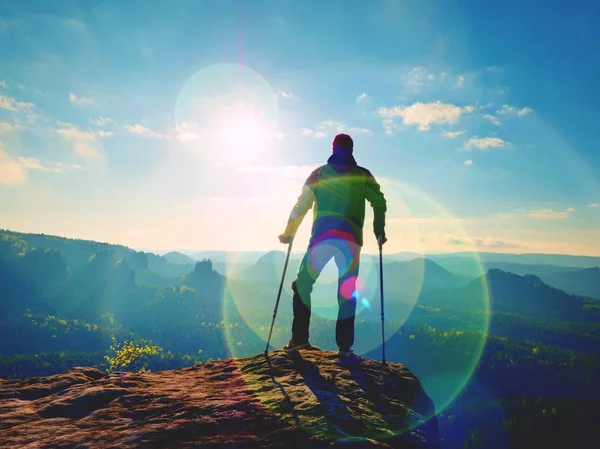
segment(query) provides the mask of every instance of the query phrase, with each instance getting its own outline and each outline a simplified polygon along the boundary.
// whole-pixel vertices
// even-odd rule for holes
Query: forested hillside
[[[390,277],[386,287],[387,359],[403,363],[421,379],[426,390],[437,403],[443,447],[529,447],[526,442],[535,442],[534,447],[598,447],[594,424],[590,418],[600,404],[600,303],[592,299],[575,296],[549,286],[536,276],[521,276],[496,269],[469,283],[458,283],[445,270],[427,263],[438,276],[428,276],[428,287],[412,302],[407,302],[401,283]],[[88,365],[104,369],[104,356],[110,353],[111,339],[148,339],[165,349],[148,364],[153,371],[192,365],[211,359],[262,353],[276,295],[276,283],[255,282],[250,278],[231,280],[216,272],[208,259],[194,264],[173,263],[161,257],[120,246],[63,238],[1,231],[0,242],[0,377],[23,377],[52,374],[74,366]],[[372,359],[381,357],[378,291],[366,300],[356,322],[357,350]],[[334,349],[334,323],[317,309],[311,325],[311,342],[326,349]],[[290,290],[286,284],[273,335],[275,347],[289,339],[291,319]]]

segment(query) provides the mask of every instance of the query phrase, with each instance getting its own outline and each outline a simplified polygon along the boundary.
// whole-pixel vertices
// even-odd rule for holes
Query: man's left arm
[[[374,178],[370,171],[366,170],[367,181],[366,198],[372,206],[374,213],[373,229],[378,242],[381,244],[385,243],[387,239],[385,235],[385,219],[387,208],[387,202],[378,182]]]

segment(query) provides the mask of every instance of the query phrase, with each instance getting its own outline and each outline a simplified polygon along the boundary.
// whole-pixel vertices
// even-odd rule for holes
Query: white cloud
[[[370,135],[374,133],[371,129],[360,127],[348,127],[345,123],[338,121],[332,120],[328,120],[320,123],[317,128],[324,131],[316,131],[308,128],[302,129],[302,135],[309,136],[313,136],[317,138],[324,138],[329,134],[326,132],[333,133],[345,133],[357,135]]]
[[[21,185],[25,183],[27,175],[26,169],[23,168],[19,161],[11,157],[2,150],[3,145],[0,141],[0,185],[8,187],[13,187]]]
[[[116,125],[116,121],[108,117],[99,117],[91,120],[92,123],[97,126],[103,127],[109,125]]]
[[[484,114],[483,113],[482,118],[491,122],[492,124],[497,125],[501,125],[501,123],[499,119],[495,116],[491,114]]]
[[[524,244],[519,242],[514,242],[502,240],[491,237],[485,238],[477,238],[473,239],[474,244],[478,247],[483,248],[524,248],[528,247]]]
[[[563,211],[556,211],[552,209],[537,209],[531,210],[526,212],[525,215],[532,218],[545,219],[564,219],[570,217],[568,216],[576,210],[571,207]]]
[[[497,113],[500,114],[505,114],[503,115],[511,114],[515,113],[516,109],[512,106],[507,105],[503,105],[501,109],[497,110]]]
[[[450,132],[445,132],[444,131],[443,136],[448,138],[453,139],[457,137],[466,133],[466,130],[458,130],[460,131]]]
[[[520,209],[510,213],[499,213],[498,217],[505,220],[514,219],[518,217],[527,217],[531,218],[548,220],[565,219],[577,210],[572,207],[567,208],[564,210],[556,210],[548,208],[539,207],[537,208],[528,210],[526,209]]]
[[[288,99],[294,97],[293,93],[289,92],[281,91],[283,92],[280,92],[281,97]]]
[[[6,82],[5,81],[1,81],[0,79],[0,88],[6,88],[4,89],[8,88],[8,86]]]
[[[341,122],[332,120],[326,120],[328,121],[324,121],[320,124],[318,126],[319,129],[327,129],[336,130],[337,132],[341,132],[345,128],[345,124]]]
[[[527,115],[533,112],[533,109],[529,107],[524,107],[520,109],[517,108],[513,106],[508,105],[504,104],[497,112],[498,114],[507,115],[518,114],[516,115],[522,116]]]
[[[7,122],[0,121],[0,135],[6,134],[12,132],[15,128],[13,125]]]
[[[60,121],[57,122],[61,128],[55,132],[68,140],[77,140],[89,142],[94,142],[96,139],[96,135],[92,132],[83,130],[72,124]]]
[[[347,129],[347,133],[351,135],[372,135],[373,131],[367,128],[353,127]]]
[[[406,88],[411,92],[415,94],[427,88],[431,88],[438,87],[441,81],[449,75],[445,72],[438,74],[432,72],[425,67],[421,66],[415,66],[408,71],[403,77],[403,81]]]
[[[306,136],[311,136],[317,138],[324,138],[328,135],[320,131],[316,131],[311,129],[305,128],[301,131],[301,135]]]
[[[427,69],[421,66],[416,66],[411,69],[404,77],[404,81],[405,85],[413,90],[413,92],[417,92],[421,90],[425,85],[427,78],[428,73]]]
[[[465,160],[464,163],[464,165],[468,166],[472,166],[473,165],[473,161],[471,160]]]
[[[385,134],[390,135],[391,135],[395,132],[393,131],[397,131],[401,130],[399,125],[395,123],[393,119],[384,119],[383,121],[383,125],[385,132]]]
[[[69,95],[69,99],[72,104],[81,105],[79,106],[95,104],[91,98],[87,97],[79,97],[74,94],[75,93],[70,93]]]
[[[464,148],[467,150],[470,150],[474,148],[484,150],[488,148],[497,148],[511,145],[509,143],[499,138],[495,137],[478,138],[474,137],[469,139],[465,144]]]
[[[463,113],[469,113],[474,110],[473,106],[460,107],[453,104],[448,104],[437,101],[433,103],[425,103],[417,102],[408,107],[402,106],[395,106],[391,108],[382,107],[377,110],[377,114],[383,118],[390,120],[401,118],[404,125],[416,125],[420,131],[426,131],[430,129],[431,124],[454,124],[458,122]]]
[[[596,208],[600,207],[600,204],[598,203],[592,203],[587,206],[591,208]]]
[[[63,170],[57,167],[53,168],[43,165],[38,159],[29,157],[21,157],[17,159],[21,166],[29,170],[50,171],[55,171],[59,172]]]
[[[429,217],[417,216],[397,216],[386,218],[386,223],[391,224],[425,225],[454,225],[458,223],[462,224],[473,223],[483,221],[479,218],[462,218],[434,216]],[[382,187],[383,189],[383,182]]]
[[[21,114],[12,118],[13,123],[15,128],[20,128],[24,125],[30,125],[34,124],[41,119],[45,119],[43,120],[47,123],[51,121],[41,115],[31,112],[25,112]]]
[[[39,120],[37,119],[43,118],[39,115],[34,113],[30,113],[15,117],[13,118],[14,126],[13,124],[13,129],[18,129],[23,128],[23,125],[30,125],[34,124]]]
[[[27,181],[27,176],[29,171],[39,171],[57,173],[63,173],[83,169],[83,167],[77,164],[66,164],[59,162],[45,163],[36,158],[30,157],[21,157],[15,158],[11,156],[3,151],[3,142],[0,141],[0,186],[14,187],[22,185]]]
[[[86,142],[78,141],[73,143],[73,148],[76,155],[90,162],[99,162],[103,160],[103,157],[99,150],[93,145]]]
[[[529,114],[533,112],[533,109],[528,107],[524,107],[517,112],[519,116],[523,116]]]
[[[125,129],[130,132],[136,134],[148,134],[152,132],[150,129],[140,124],[135,124],[133,125],[125,125]]]
[[[165,135],[154,131],[140,124],[135,124],[133,125],[125,125],[124,128],[130,133],[139,135],[145,137],[161,139],[167,137]]]
[[[360,102],[365,100],[370,97],[365,93],[363,92],[356,98],[356,102]]]
[[[402,76],[404,94],[417,94],[423,91],[428,91],[453,88],[457,86],[462,88],[467,78],[464,74],[452,75],[448,71],[435,72],[423,66],[414,66],[404,74]]]
[[[453,246],[468,246],[482,248],[493,248],[497,249],[502,248],[526,248],[526,246],[519,242],[514,242],[502,240],[492,237],[477,238],[469,237],[464,237],[453,235],[446,235],[447,239],[446,244]]]
[[[104,138],[102,137],[109,137],[113,135],[114,134],[112,131],[108,131],[100,130],[95,132],[98,137]]]
[[[27,102],[21,102],[12,97],[7,96],[0,94],[0,109],[4,109],[13,112],[31,112],[34,108],[34,104]]]
[[[66,17],[68,18],[64,18],[60,19],[61,24],[66,27],[76,31],[85,31],[87,27],[86,28],[86,24],[82,21],[78,19],[72,18]]]
[[[179,141],[184,142],[188,142],[201,139],[203,136],[203,134],[199,127],[197,123],[193,122],[183,122],[176,127],[174,138]]]
[[[102,154],[97,147],[97,143],[96,134],[91,131],[85,131],[71,124],[58,121],[60,127],[62,128],[56,130],[56,133],[72,143],[74,153],[78,156],[90,162],[98,162],[104,159],[103,158]]]
[[[83,167],[77,164],[72,164],[66,165],[61,162],[45,163],[36,158],[28,157],[19,157],[18,160],[22,167],[28,170],[33,170],[57,173],[61,173],[84,169]]]

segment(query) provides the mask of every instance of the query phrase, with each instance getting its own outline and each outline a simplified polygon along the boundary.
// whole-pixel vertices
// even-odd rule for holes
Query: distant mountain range
[[[285,262],[286,254],[282,251],[270,251],[262,256],[253,264],[244,269],[240,272],[232,275],[235,279],[245,281],[264,283],[270,284],[280,282]],[[286,277],[289,279],[293,278],[298,271],[301,261],[297,258],[291,259],[288,263]]]
[[[421,283],[423,291],[458,288],[467,284],[470,279],[455,275],[432,260],[427,258],[417,258],[409,261],[384,263],[384,281],[400,284]]]
[[[192,258],[180,252],[173,251],[160,256],[168,261],[168,262],[176,264],[195,264],[198,260]]]
[[[425,258],[421,255],[409,252],[384,255],[386,285],[396,284],[411,292],[453,288],[465,285],[471,280],[481,277],[491,268],[521,275],[535,275],[546,284],[573,294],[600,299],[600,257],[544,254],[528,254],[476,253],[463,252],[443,254],[430,254]],[[138,274],[138,280],[154,285],[168,285],[168,278],[179,278],[190,273],[198,261],[211,260],[214,270],[226,276],[244,281],[276,284],[280,281],[285,259],[285,251],[260,252],[256,251],[204,251],[187,254],[179,251],[171,251],[161,256],[147,252],[136,251],[124,246],[38,234],[28,234],[9,231],[1,231],[6,235],[21,239],[31,247],[50,248],[61,252],[71,268],[82,265],[95,252],[106,249],[113,250],[118,258],[125,258]],[[361,274],[378,275],[378,256],[363,254],[361,258]],[[288,285],[297,272],[303,253],[291,253],[286,280]]]
[[[199,314],[217,323],[223,319],[262,323],[270,319],[286,256],[282,250],[265,253],[253,263],[245,262],[237,273],[219,274],[217,266],[228,270],[234,262],[213,263],[207,258],[197,262],[191,257],[175,252],[163,256],[136,251],[126,247],[50,236],[0,232],[0,284],[8,286],[0,303],[0,316],[10,317],[27,307],[53,317],[60,315],[110,325],[104,318],[107,311],[115,314],[135,332],[157,332],[148,317],[162,322],[161,339],[173,338],[182,322],[189,322],[189,330],[197,331],[192,319]],[[499,334],[524,339],[533,339],[589,352],[596,348],[597,330],[591,329],[600,319],[600,302],[584,298],[597,290],[599,269],[519,264],[507,262],[476,264],[479,271],[487,270],[485,274],[470,277],[457,274],[451,262],[471,260],[465,257],[443,258],[437,261],[421,257],[402,261],[386,260],[384,266],[386,319],[435,327],[462,326],[475,330],[484,328],[490,318],[490,329]],[[367,258],[362,262],[360,274],[370,287],[361,291],[361,322],[368,323],[379,322],[379,264]],[[335,296],[337,271],[332,263],[313,290],[314,319],[334,319],[337,314]],[[296,257],[290,260],[278,316],[280,323],[288,323],[292,316],[291,283],[297,272],[300,259]],[[177,343],[188,349],[195,347],[193,338]],[[550,281],[562,284],[567,292],[549,285]],[[9,329],[18,329],[21,324],[11,320]],[[576,297],[568,288],[587,292]],[[12,343],[12,351],[23,347]],[[79,337],[73,337],[73,345],[79,341]],[[44,339],[47,348],[54,348]]]
[[[443,289],[453,289],[466,286],[471,279],[455,275],[431,260],[422,258],[417,258],[409,261],[395,262],[384,262],[384,271],[385,290],[396,294],[414,303],[421,292],[428,292]],[[257,262],[235,276],[232,276],[235,280],[262,285],[273,290],[281,281],[285,259],[285,253],[278,251],[272,251],[262,256]],[[312,298],[324,298],[335,294],[337,270],[332,261],[331,266],[324,269],[333,271],[323,273],[315,285]],[[370,295],[377,295],[379,270],[377,264],[370,261],[362,262],[359,274]],[[300,259],[289,260],[285,283],[287,289],[299,271]],[[335,309],[337,306],[334,301],[331,306]]]
[[[535,275],[550,286],[561,289],[569,293],[592,298],[600,299],[600,268],[596,266],[592,267],[548,265],[544,264],[530,264],[501,261],[478,263],[475,259],[466,257],[448,257],[434,260],[441,266],[452,273],[467,278],[474,279],[481,276],[489,270],[496,269],[511,273],[522,275]],[[576,260],[569,263],[576,263]]]
[[[600,299],[600,267],[593,267],[580,270],[559,272],[551,276],[540,276],[545,282],[553,286],[578,295]]]
[[[492,262],[480,264],[474,258],[460,257],[448,257],[439,259],[419,258],[403,261],[391,261],[385,258],[384,267],[384,280],[387,286],[396,290],[405,289],[406,295],[412,297],[420,291],[425,291],[456,288],[467,285],[469,281],[481,277],[489,270],[499,269],[506,272],[522,275],[534,275],[550,286],[564,290],[569,293],[593,298],[600,299],[600,267],[584,268],[568,266],[536,265],[507,262]],[[286,255],[283,251],[272,251],[265,254],[255,263],[233,275],[236,279],[252,282],[275,284],[280,282]],[[373,276],[378,276],[378,262],[361,258],[361,275],[367,273]],[[294,258],[289,261],[286,278],[290,283],[299,269],[300,259]]]
[[[539,254],[535,253],[527,254],[518,254],[498,253],[480,252],[476,253],[468,252],[457,252],[459,253],[437,254],[431,254],[426,256],[437,261],[450,258],[464,258],[477,259],[484,263],[491,263],[504,262],[521,264],[540,265],[552,265],[559,266],[588,268],[600,266],[600,257],[571,255],[551,254]]]
[[[483,276],[470,282],[467,286],[451,290],[441,290],[422,294],[419,304],[434,307],[441,307],[445,309],[468,310],[481,310],[486,303],[486,291],[489,304],[489,309],[498,312],[549,320],[564,321],[578,321],[595,322],[600,319],[600,306],[592,306],[595,302],[566,292],[548,285],[538,277],[530,274],[524,276],[506,272],[499,269],[491,269]]]

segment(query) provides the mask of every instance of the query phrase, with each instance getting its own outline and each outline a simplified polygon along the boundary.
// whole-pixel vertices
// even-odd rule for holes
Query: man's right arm
[[[308,210],[312,207],[315,201],[315,196],[314,189],[315,191],[318,177],[318,170],[314,170],[307,179],[304,185],[303,185],[301,193],[289,216],[287,225],[283,235],[290,238],[294,237]]]
[[[381,191],[380,186],[370,171],[366,170],[366,197],[373,209],[374,215],[373,229],[378,241],[381,237],[382,243],[385,242],[385,217],[387,209],[387,203],[384,195]]]

